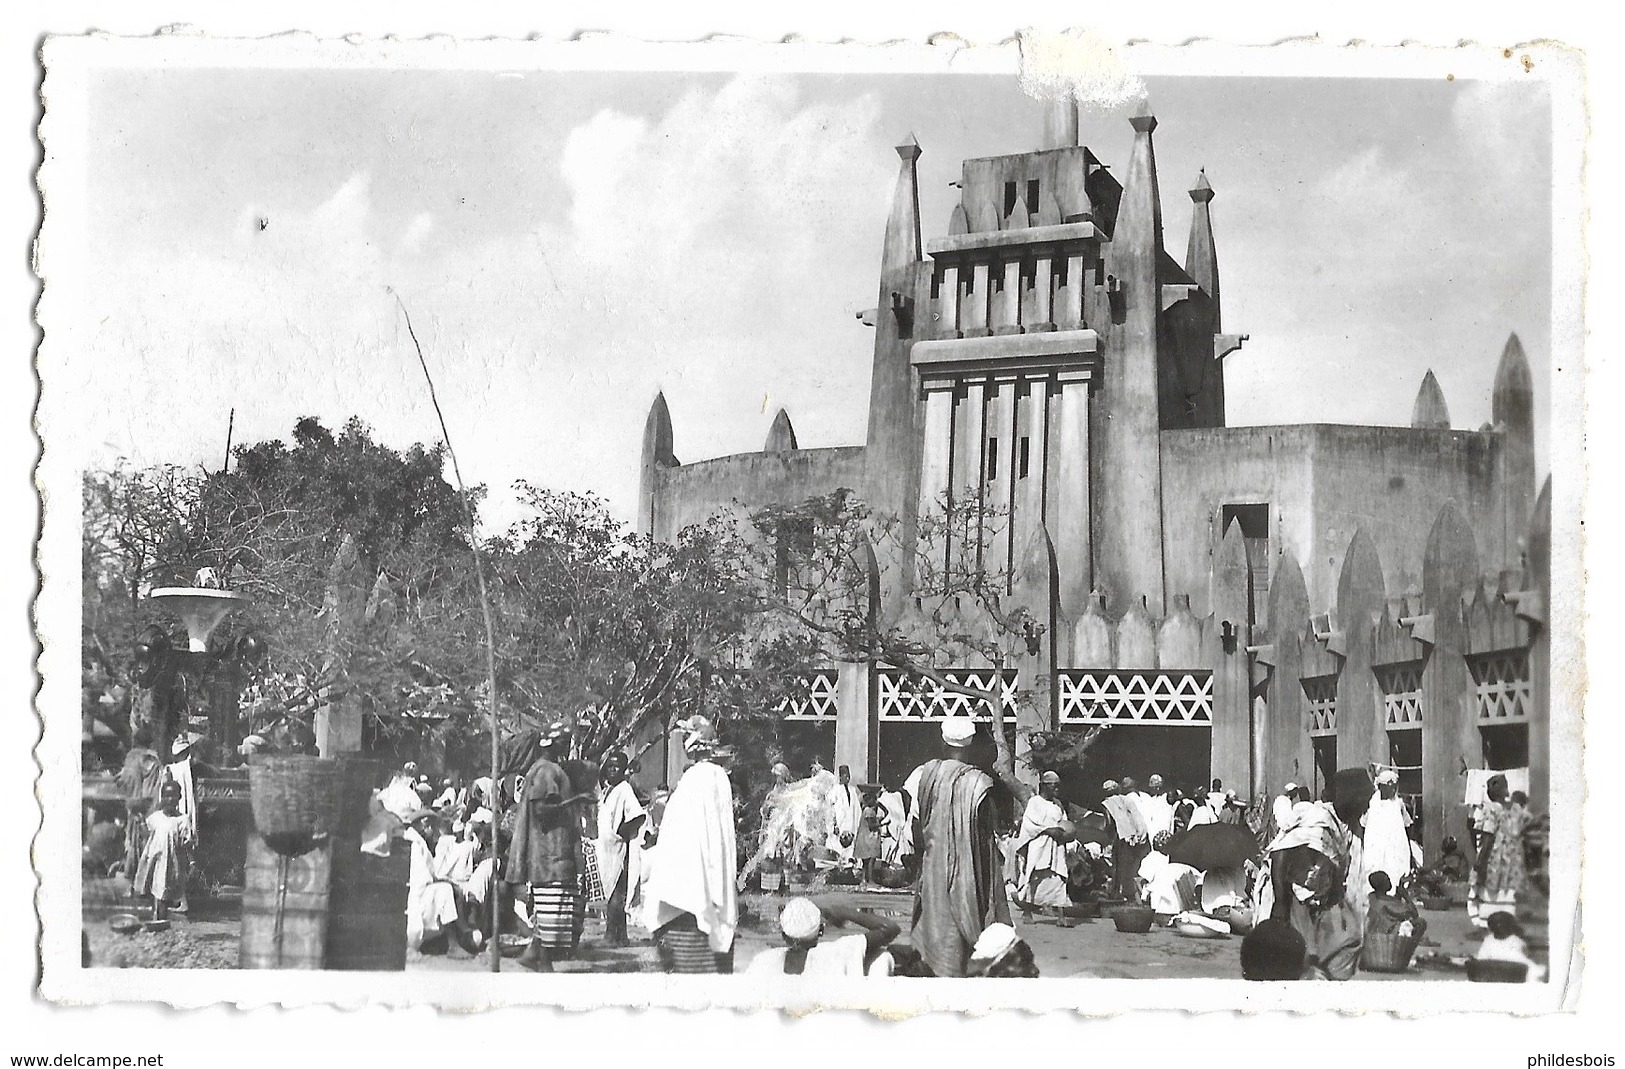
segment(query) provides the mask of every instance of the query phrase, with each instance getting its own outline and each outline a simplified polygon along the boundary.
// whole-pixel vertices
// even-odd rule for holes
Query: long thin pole
[[[234,407],[229,411],[228,418],[228,432],[226,442],[225,456],[222,468],[222,473],[228,472],[230,463],[234,426],[234,418],[235,410]]]
[[[390,286],[389,291],[399,307],[427,382],[431,401],[437,417],[457,485],[459,499],[469,531],[471,555],[473,559],[486,639],[486,654],[488,673],[488,712],[490,723],[490,745],[493,825],[492,829],[493,879],[488,896],[492,904],[492,923],[487,944],[491,972],[499,973],[501,960],[496,887],[499,844],[496,829],[496,785],[499,775],[500,753],[500,736],[498,724],[494,627],[483,563],[479,552],[473,516],[457,459],[423,350],[411,322],[409,313],[399,295]]]

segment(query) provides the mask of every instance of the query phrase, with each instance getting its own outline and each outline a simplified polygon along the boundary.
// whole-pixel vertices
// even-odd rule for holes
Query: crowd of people
[[[1378,768],[1335,796],[1288,782],[1268,804],[1250,805],[1217,780],[1180,790],[1158,775],[1107,779],[1090,805],[1061,799],[1062,775],[1047,770],[1021,807],[987,765],[969,717],[944,720],[938,754],[895,783],[857,784],[845,765],[795,778],[784,761],[774,764],[753,841],[739,849],[740,816],[731,776],[737,756],[705,717],[681,723],[687,766],[673,789],[639,794],[627,755],[613,751],[594,769],[572,760],[568,722],[522,733],[505,747],[496,777],[434,777],[407,762],[375,794],[362,849],[378,854],[409,851],[407,939],[424,955],[509,949],[523,968],[544,973],[579,950],[590,903],[603,914],[603,947],[626,947],[635,928],[652,940],[663,969],[686,973],[732,973],[741,894],[753,888],[785,898],[778,920],[783,946],[755,956],[748,971],[787,975],[1036,976],[1032,949],[1012,925],[1012,908],[1030,925],[1042,916],[1067,927],[1092,907],[1139,906],[1170,927],[1196,925],[1243,934],[1241,969],[1248,979],[1350,979],[1368,942],[1396,939],[1422,945],[1428,930],[1419,903],[1465,885],[1468,915],[1485,933],[1479,957],[1523,964],[1530,979],[1541,976],[1517,922],[1517,910],[1544,848],[1544,825],[1502,773],[1477,776],[1468,846],[1446,836],[1432,865],[1424,867],[1418,829],[1393,768]],[[129,875],[132,893],[151,902],[155,919],[185,908],[188,863],[197,841],[193,738],[184,734],[166,756],[138,744],[119,778],[128,796],[142,801],[112,833],[87,838],[86,851]],[[795,883],[892,891],[913,896],[908,929],[832,900],[791,896]]]
[[[435,780],[408,764],[376,795],[375,815],[391,814],[411,849],[409,939],[422,953],[441,953],[454,943],[476,954],[497,934],[522,947],[517,964],[543,973],[578,950],[589,902],[600,904],[606,947],[626,946],[633,926],[650,936],[664,970],[683,973],[732,973],[742,891],[785,895],[778,922],[783,946],[755,956],[748,972],[787,975],[1031,976],[1037,973],[1031,948],[1012,925],[1012,907],[1030,924],[1043,915],[1065,926],[1091,905],[1147,907],[1161,924],[1242,933],[1242,971],[1248,979],[1348,979],[1357,973],[1363,945],[1380,938],[1422,943],[1428,930],[1418,902],[1439,880],[1468,879],[1470,916],[1488,929],[1480,955],[1523,961],[1539,976],[1515,921],[1536,821],[1499,775],[1488,777],[1473,819],[1472,863],[1454,840],[1446,840],[1434,866],[1424,869],[1414,821],[1392,768],[1374,768],[1359,790],[1334,798],[1288,782],[1270,804],[1251,806],[1217,780],[1180,791],[1159,775],[1107,779],[1094,806],[1064,802],[1058,772],[1044,771],[1032,796],[1014,812],[1009,791],[977,757],[975,724],[967,717],[943,721],[939,754],[893,785],[855,784],[844,765],[830,772],[817,763],[799,780],[779,761],[762,804],[754,849],[740,850],[733,772],[736,755],[704,717],[681,723],[688,765],[673,789],[644,798],[632,787],[627,756],[613,752],[590,772],[569,759],[569,726],[528,733],[510,746],[497,779]],[[796,882],[912,893],[909,928],[835,902],[791,896]]]

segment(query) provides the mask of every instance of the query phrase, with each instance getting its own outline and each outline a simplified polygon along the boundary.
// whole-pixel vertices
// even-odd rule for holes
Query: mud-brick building
[[[1187,785],[1214,777],[1257,794],[1293,780],[1320,787],[1336,769],[1376,762],[1401,766],[1403,791],[1419,802],[1430,849],[1458,823],[1468,768],[1530,768],[1533,804],[1545,803],[1547,721],[1543,615],[1549,494],[1537,499],[1531,370],[1515,335],[1494,367],[1493,422],[1479,430],[1455,430],[1432,372],[1423,380],[1407,426],[1227,426],[1225,368],[1248,338],[1223,321],[1219,258],[1210,210],[1216,192],[1202,173],[1189,188],[1194,212],[1182,262],[1165,249],[1152,113],[1136,114],[1130,159],[1114,173],[1078,141],[1076,110],[1053,113],[1042,151],[963,162],[960,199],[940,237],[925,238],[918,210],[917,143],[904,142],[880,267],[867,441],[863,446],[802,450],[782,411],[761,452],[680,465],[665,399],[657,397],[645,428],[639,526],[663,538],[723,507],[791,502],[846,486],[910,524],[948,496],[972,495],[1008,516],[984,544],[943,551],[978,553],[1009,576],[1007,596],[1048,623],[1037,653],[1021,652],[1013,687],[1042,680],[1049,698],[1027,726],[1056,731],[1112,723],[1095,756],[1104,767],[1140,777],[1155,771]],[[914,690],[886,666],[842,664],[819,674],[810,700],[786,715],[799,722],[833,724],[835,759],[873,777],[886,777],[917,762],[940,717],[974,712]],[[882,616],[907,621],[913,580],[904,561],[882,562]],[[989,665],[940,666],[985,674]]]

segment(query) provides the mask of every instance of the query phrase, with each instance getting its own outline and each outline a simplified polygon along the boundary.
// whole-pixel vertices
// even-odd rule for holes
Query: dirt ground
[[[1119,933],[1109,919],[1081,921],[1067,929],[1044,917],[1028,923],[1017,916],[1014,926],[1032,948],[1041,976],[1063,978],[1238,978],[1240,938],[1196,941],[1163,928],[1143,935]],[[158,965],[168,949],[178,967],[231,967],[235,964],[239,926],[234,910],[196,906],[192,917],[174,919],[175,935],[119,936],[105,922],[118,903],[112,896],[87,894],[85,925],[93,966]],[[1473,930],[1462,907],[1445,912],[1427,912],[1428,938],[1417,958],[1425,959],[1403,974],[1360,973],[1357,979],[1387,982],[1411,980],[1466,980],[1464,971],[1449,960],[1471,957],[1481,936]],[[602,947],[602,919],[591,914],[577,959],[559,963],[559,972],[654,972],[659,968],[654,949],[645,938],[620,951]],[[741,899],[742,915],[735,947],[735,968],[742,971],[759,952],[780,944],[775,923],[783,898],[748,894]],[[906,941],[912,906],[911,893],[865,892],[844,889],[814,893],[814,898],[836,901],[887,917],[902,926]],[[408,955],[408,971],[473,971],[488,968],[488,958],[472,958],[455,948],[443,956]],[[1522,918],[1538,960],[1545,961],[1545,924],[1539,905]],[[523,972],[506,960],[504,972]]]

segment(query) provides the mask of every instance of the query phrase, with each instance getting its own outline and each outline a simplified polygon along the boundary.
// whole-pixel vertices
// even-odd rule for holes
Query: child
[[[1479,960],[1507,961],[1527,965],[1526,982],[1542,982],[1546,971],[1531,958],[1521,929],[1513,915],[1502,910],[1489,915],[1486,921],[1488,933],[1475,957]]]
[[[1392,893],[1392,883],[1387,873],[1379,870],[1370,874],[1368,880],[1372,889],[1367,901],[1366,929],[1368,933],[1397,935],[1403,937],[1414,936],[1419,942],[1425,933],[1426,921],[1422,919],[1415,905],[1407,897]]]
[[[182,788],[173,781],[165,781],[160,790],[160,808],[146,818],[149,836],[140,858],[132,885],[132,895],[152,896],[152,918],[157,921],[166,920],[170,907],[182,901],[188,876],[192,838],[189,821],[180,811]]]

